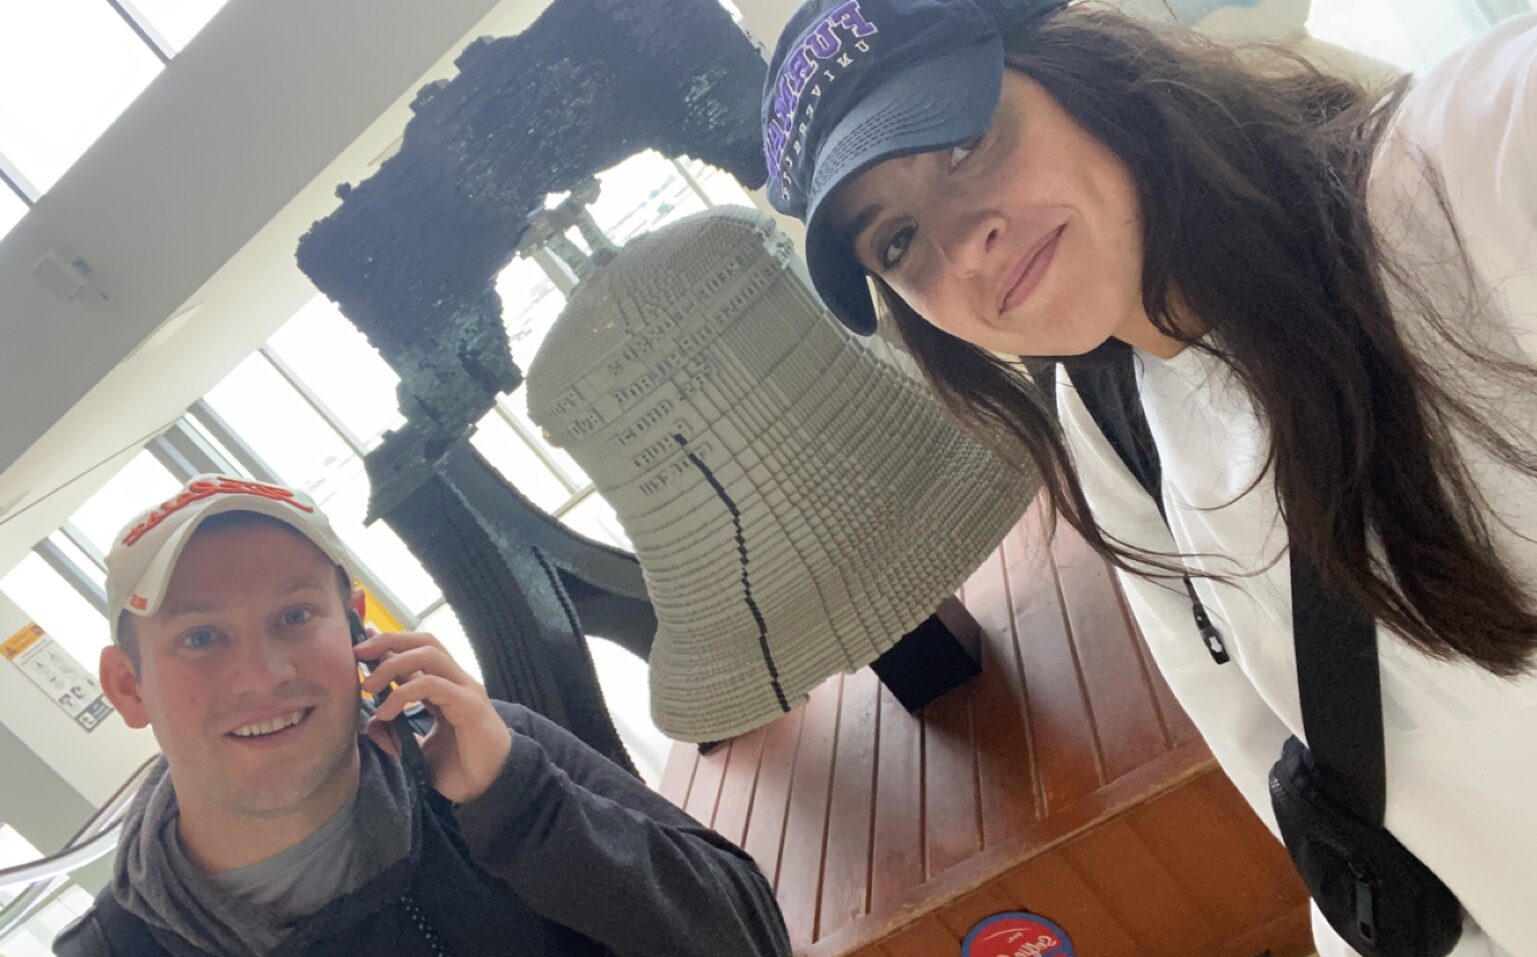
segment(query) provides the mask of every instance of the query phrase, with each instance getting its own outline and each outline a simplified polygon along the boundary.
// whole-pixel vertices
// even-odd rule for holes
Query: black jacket
[[[772,890],[750,858],[561,728],[522,707],[496,703],[515,737],[505,767],[484,796],[457,808],[433,791],[418,807],[423,823],[409,855],[356,890],[300,922],[275,955],[520,955],[715,957],[790,957],[790,945]],[[112,899],[109,887],[86,915],[60,935],[54,946],[60,957],[205,957],[186,941],[140,920]]]

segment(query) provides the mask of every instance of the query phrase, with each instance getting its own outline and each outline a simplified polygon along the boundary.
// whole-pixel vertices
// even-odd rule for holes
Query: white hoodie
[[[1132,610],[1165,677],[1227,773],[1263,820],[1275,831],[1266,780],[1287,736],[1302,735],[1291,628],[1290,574],[1272,480],[1267,474],[1245,495],[1267,453],[1267,437],[1250,400],[1225,366],[1189,348],[1170,361],[1136,355],[1142,402],[1163,464],[1163,491],[1173,538],[1151,502],[1103,438],[1064,377],[1059,377],[1058,405],[1084,489],[1100,527],[1128,543],[1159,552],[1195,555],[1190,564],[1220,574],[1265,569],[1228,585],[1194,579],[1208,610],[1227,641],[1232,663],[1216,666],[1195,631],[1183,587],[1120,574]],[[1387,766],[1387,828],[1450,886],[1469,914],[1455,957],[1537,957],[1537,677],[1502,680],[1473,665],[1435,662],[1386,631],[1379,636]],[[1468,335],[1490,348],[1537,363],[1537,15],[1507,20],[1425,76],[1402,104],[1374,165],[1370,201],[1375,226],[1393,251],[1433,283],[1451,234],[1424,177],[1426,162],[1444,177],[1447,199],[1475,269],[1493,295],[1483,313],[1462,323]],[[1537,597],[1537,482],[1497,463],[1472,444],[1463,445],[1469,467],[1500,520],[1491,529],[1497,546],[1532,594]],[[1537,440],[1537,395],[1498,389],[1450,358],[1414,320],[1400,319],[1412,340],[1464,388],[1486,390],[1525,438]],[[1315,913],[1314,928],[1321,957],[1353,954]],[[1445,316],[1463,316],[1461,297],[1447,297]]]

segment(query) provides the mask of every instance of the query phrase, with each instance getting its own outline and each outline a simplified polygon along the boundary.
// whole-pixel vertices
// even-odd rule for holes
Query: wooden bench
[[[960,954],[960,942],[975,922],[994,913],[1026,909],[1063,926],[1082,957],[1296,957],[1311,952],[1305,894],[1283,850],[1227,781],[1150,661],[1107,565],[1065,524],[1047,546],[1039,502],[959,595],[984,630],[983,675],[910,716],[867,669],[826,681],[803,708],[701,756],[692,744],[674,748],[661,785],[663,794],[749,851],[775,886],[798,956],[929,957]]]

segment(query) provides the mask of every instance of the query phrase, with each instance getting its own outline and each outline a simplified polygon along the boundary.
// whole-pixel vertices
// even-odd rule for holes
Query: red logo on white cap
[[[147,609],[147,600],[144,596],[137,594],[133,594],[130,598],[128,603],[130,607],[139,610],[143,610]]]
[[[244,494],[281,502],[305,513],[312,513],[314,508],[294,500],[295,493],[290,489],[244,480],[220,476],[217,480],[196,480],[175,498],[161,504],[142,521],[134,526],[121,541],[124,546],[131,546],[172,514],[200,500],[223,494]]]

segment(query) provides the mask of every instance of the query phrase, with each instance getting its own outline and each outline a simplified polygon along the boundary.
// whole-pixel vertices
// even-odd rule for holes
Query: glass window
[[[16,223],[18,223],[28,210],[28,206],[8,187],[0,185],[0,240],[4,237]]]
[[[564,308],[565,300],[541,267],[530,258],[514,258],[498,275],[494,284],[503,304],[503,320],[510,343],[510,352],[515,363],[526,372],[545,336]]]
[[[24,924],[4,940],[4,957],[51,957],[53,941],[66,927],[84,914],[93,904],[92,896],[74,883],[69,883],[48,903],[44,905]],[[0,903],[5,900],[5,892],[0,892]],[[12,888],[11,893],[19,893],[21,888]]]
[[[741,185],[730,173],[703,161],[686,158],[680,160],[714,205],[738,205],[750,207],[754,205],[751,197]]]
[[[1501,18],[1517,12],[1528,12],[1533,8],[1529,0],[1454,0],[1444,3],[1425,3],[1420,0],[1313,0],[1306,26],[1315,37],[1349,48],[1411,71],[1424,72],[1461,46],[1480,35]]]
[[[562,520],[568,527],[593,540],[629,551],[634,547],[624,532],[615,512],[601,495],[594,491],[586,496],[582,501],[563,516]]]
[[[347,475],[328,485],[329,492],[315,499],[326,513],[337,533],[351,551],[400,601],[417,614],[438,600],[441,593],[431,577],[405,544],[383,520],[364,526],[371,488],[361,463],[354,459],[356,466]]]
[[[1308,31],[1317,38],[1370,56],[1406,70],[1416,68],[1419,58],[1404,26],[1394,9],[1392,0],[1318,0],[1312,4],[1307,23]]]
[[[398,409],[396,389],[400,379],[356,327],[325,296],[316,296],[283,325],[268,341],[268,345],[329,410],[358,438],[366,450],[375,447],[386,430],[396,428],[405,421]]]
[[[69,519],[70,523],[105,556],[110,553],[114,537],[131,519],[153,506],[174,496],[180,487],[180,482],[147,451],[140,451]]]
[[[227,474],[250,477],[249,471],[239,464],[240,460],[219,439],[215,438],[203,424],[196,414],[190,414],[183,417],[182,421],[188,424],[201,440],[209,446],[216,460],[222,460],[217,468]]]
[[[668,160],[655,151],[647,150],[629,158],[597,176],[601,185],[600,196],[590,209],[597,224],[612,241],[621,245],[635,236],[682,217],[706,209],[705,204]]]
[[[159,72],[162,63],[108,4],[100,0],[50,0],[6,4],[0,38],[0,127],[0,150],[39,190],[46,191]]]
[[[132,0],[133,6],[156,32],[175,50],[181,50],[192,39],[224,4],[226,0]]]
[[[422,620],[419,630],[433,635],[441,642],[460,666],[478,681],[483,682],[484,678],[472,646],[452,608],[446,602]]]
[[[521,387],[511,393],[500,396],[498,400],[514,419],[522,426],[523,434],[538,437],[547,453],[554,461],[573,488],[581,488],[591,484],[590,479],[572,457],[561,449],[542,441],[543,431],[530,417],[527,408],[527,391]]]
[[[56,531],[48,536],[48,541],[57,548],[71,564],[99,586],[105,589],[105,570],[83,551],[61,531]]]
[[[362,460],[259,352],[249,357],[207,395],[206,401],[231,429],[288,484],[306,491],[324,509],[342,540],[370,570],[414,612],[438,599],[438,588],[402,541],[382,521],[364,527],[370,490]]]
[[[357,458],[341,438],[259,352],[248,357],[206,395],[206,401],[251,448],[287,483],[301,488],[320,500],[327,480],[358,462]]]
[[[43,855],[10,825],[0,823],[0,870],[30,863],[38,859]],[[1,909],[25,889],[21,887],[0,888],[0,907]]]
[[[0,869],[5,869],[29,863],[41,857],[39,851],[9,824],[0,823]]]
[[[96,672],[99,653],[110,641],[109,629],[104,617],[35,552],[29,552],[14,568],[0,580],[0,589],[19,607],[92,674]]]
[[[480,421],[471,439],[473,445],[519,492],[544,511],[553,511],[567,501],[573,490],[552,471],[528,443],[507,422],[497,410],[493,409]]]
[[[618,645],[602,638],[588,637],[588,643],[606,706],[620,736],[642,776],[654,789],[658,784],[673,743],[654,724],[650,716],[648,669],[646,662]]]

